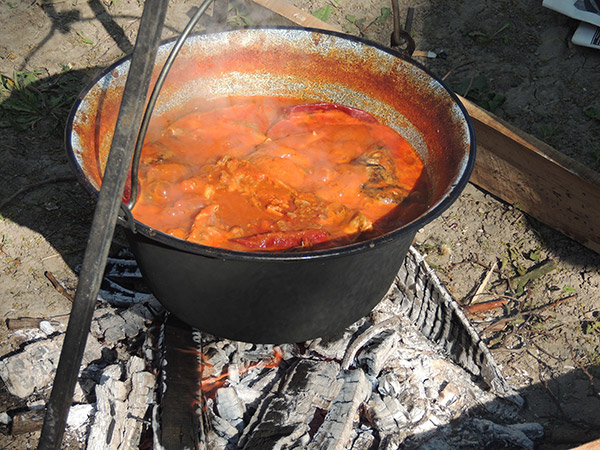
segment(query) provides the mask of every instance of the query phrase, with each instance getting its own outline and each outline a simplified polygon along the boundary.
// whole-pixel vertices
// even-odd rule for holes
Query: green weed
[[[21,131],[32,129],[42,121],[49,121],[52,128],[62,131],[69,111],[83,84],[81,72],[65,72],[59,75],[43,79],[44,71],[15,71],[11,77],[0,73],[0,127],[12,127]]]
[[[495,32],[491,34],[476,30],[474,31],[467,32],[466,35],[472,38],[477,42],[481,44],[487,44],[493,40],[502,33],[507,30],[511,27],[511,23],[506,23]],[[508,35],[504,35],[502,40],[505,45],[508,45],[510,42]]]
[[[582,326],[584,334],[589,335],[599,335],[600,333],[600,321],[586,321],[588,322],[583,322],[583,326]]]
[[[466,80],[454,86],[454,90],[468,99],[471,100],[490,112],[494,112],[497,108],[503,104],[506,99],[504,95],[491,89],[488,83],[487,76],[480,74],[470,80]]]
[[[254,21],[245,13],[240,11],[239,9],[235,8],[236,9],[231,9],[228,13],[227,21],[228,25],[233,26],[250,26],[255,25]]]
[[[539,263],[541,259],[541,250],[539,249],[535,249],[537,250],[532,250],[527,254],[527,258],[534,262]]]
[[[88,45],[92,45],[95,43],[90,39],[86,38],[83,34],[77,31],[75,32],[78,38],[79,43],[80,43]]]
[[[335,10],[335,8],[331,5],[326,5],[321,8],[311,13],[315,16],[315,17],[327,23],[331,15]]]
[[[600,121],[600,110],[596,108],[591,107],[584,110],[584,113],[589,117]]]
[[[557,135],[560,132],[558,128],[551,124],[545,124],[540,127],[540,130],[544,139],[547,139]]]
[[[562,290],[564,294],[572,294],[576,292],[575,288],[574,287],[565,285]]]
[[[373,25],[384,23],[386,21],[391,17],[392,13],[391,8],[381,8],[379,16],[374,19],[366,25],[366,18],[358,18],[353,15],[346,15],[345,18],[349,23],[343,27],[346,32],[350,33],[354,31],[354,27],[357,28],[360,34],[365,34],[368,29]]]

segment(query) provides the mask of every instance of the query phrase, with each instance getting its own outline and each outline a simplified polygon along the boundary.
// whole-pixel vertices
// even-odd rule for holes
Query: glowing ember
[[[201,376],[201,385],[200,387],[204,398],[214,398],[217,390],[226,384],[230,376],[230,371],[226,369],[230,366],[224,367],[223,371],[219,376],[205,375],[206,369],[212,368],[215,366],[209,362],[211,360],[205,355],[201,353],[199,355],[201,362],[199,371]],[[271,359],[264,361],[258,361],[247,364],[241,368],[237,368],[238,374],[243,374],[255,368],[271,369],[277,367],[283,358],[283,354],[279,347],[273,347],[273,355]]]

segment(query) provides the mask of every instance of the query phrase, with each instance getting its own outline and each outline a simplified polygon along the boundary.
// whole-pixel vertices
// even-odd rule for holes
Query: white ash
[[[5,412],[1,412],[0,415],[0,424],[9,425],[12,420],[12,419],[9,414],[8,414]]]
[[[79,404],[77,405],[73,405],[69,410],[67,418],[67,426],[76,429],[80,429],[86,425],[90,419],[92,415],[94,409],[93,405],[89,404]]]
[[[51,322],[46,320],[41,320],[43,321],[40,321],[38,326],[41,331],[48,336],[56,332],[56,328],[53,326]]]
[[[218,405],[218,415],[228,422],[239,431],[242,431],[243,427],[243,418],[245,411],[244,403],[242,402],[235,389],[231,387],[225,387],[218,390],[216,396],[216,401]]]
[[[151,364],[154,353],[148,331],[148,327],[162,309],[154,298],[145,294],[146,299],[127,308],[122,308],[103,303],[95,310],[90,333],[88,337],[79,375],[68,416],[65,436],[71,443],[78,442],[83,448],[114,449],[138,448],[142,428],[146,423],[145,417],[148,410],[155,402],[155,376],[146,368]],[[59,322],[41,320],[38,328],[16,330],[14,334],[32,342],[23,344],[21,351],[0,359],[0,377],[8,393],[22,401],[14,402],[16,410],[1,411],[2,417],[6,416],[9,424],[12,416],[25,407],[29,410],[43,409],[48,397],[60,355],[65,329]],[[132,343],[140,336],[146,336],[142,348]],[[136,351],[144,355],[143,359],[131,353]]]
[[[25,346],[22,351],[0,360],[0,377],[4,382],[10,394],[20,398],[27,398],[35,392],[42,390],[51,384],[58,365],[64,334],[60,334],[49,338],[36,341]],[[88,336],[82,362],[84,367],[92,361],[101,358],[101,346],[94,337]]]
[[[139,445],[145,415],[149,408],[154,402],[154,390],[156,382],[154,375],[144,370],[145,364],[141,358],[133,357],[125,364],[116,364],[106,367],[102,374],[101,381],[96,387],[96,411],[88,440],[87,448],[91,450],[96,449],[132,449]]]

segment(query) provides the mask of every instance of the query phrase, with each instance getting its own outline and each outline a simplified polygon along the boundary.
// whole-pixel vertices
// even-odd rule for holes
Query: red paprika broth
[[[203,103],[200,107],[188,107],[160,119],[161,126],[150,130],[142,151],[139,175],[140,194],[133,212],[135,218],[145,224],[176,237],[209,246],[245,251],[282,251],[330,248],[372,238],[396,228],[418,216],[427,209],[428,187],[422,162],[405,139],[364,111],[328,103],[303,104],[299,99],[266,97],[235,97]]]

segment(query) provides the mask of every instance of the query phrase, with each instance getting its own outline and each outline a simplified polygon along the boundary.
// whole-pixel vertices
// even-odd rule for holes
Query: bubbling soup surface
[[[132,213],[138,221],[178,238],[209,246],[242,251],[300,251],[337,247],[379,236],[401,226],[424,212],[428,206],[428,186],[423,163],[409,143],[395,131],[365,111],[330,103],[307,103],[301,99],[272,97],[231,97],[210,101],[195,102],[153,120],[142,149],[139,173],[139,197]]]

